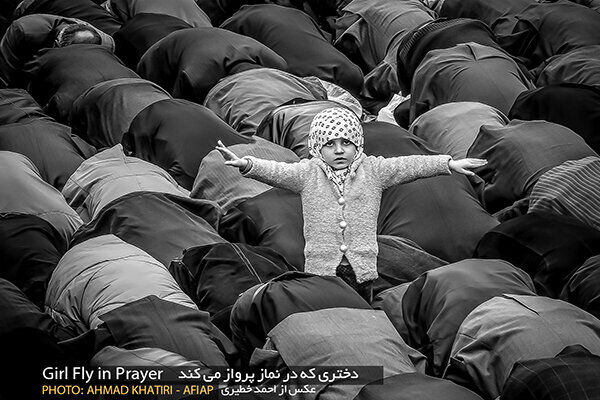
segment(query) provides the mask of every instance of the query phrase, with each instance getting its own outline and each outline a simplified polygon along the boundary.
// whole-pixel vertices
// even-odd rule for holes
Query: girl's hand
[[[476,174],[468,169],[478,168],[487,164],[487,160],[483,159],[471,158],[466,158],[459,160],[450,160],[448,165],[450,170],[456,172],[466,175],[472,176]]]
[[[248,163],[248,160],[239,158],[237,155],[230,150],[219,140],[218,144],[215,148],[222,154],[226,161],[225,162],[226,165],[237,167],[241,170],[247,167]]]

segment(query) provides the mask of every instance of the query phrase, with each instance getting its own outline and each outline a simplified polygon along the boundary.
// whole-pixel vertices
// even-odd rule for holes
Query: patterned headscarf
[[[349,140],[355,145],[357,150],[353,160],[348,167],[341,170],[336,170],[325,163],[325,171],[328,178],[337,186],[340,193],[343,193],[344,183],[351,169],[352,164],[363,154],[363,130],[359,119],[350,109],[338,107],[323,110],[316,115],[311,123],[308,141],[309,153],[314,157],[323,160],[321,153],[321,149],[328,141],[340,138]]]

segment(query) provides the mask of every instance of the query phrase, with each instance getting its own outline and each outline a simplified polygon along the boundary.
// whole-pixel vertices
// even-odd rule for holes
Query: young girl
[[[424,156],[418,155],[388,158],[363,155],[363,131],[360,121],[352,111],[344,108],[329,108],[318,113],[311,123],[308,142],[311,159],[304,159],[297,163],[286,163],[256,158],[250,156],[239,158],[219,141],[217,148],[224,156],[226,165],[237,167],[244,176],[258,180],[273,186],[291,190],[300,194],[303,208],[305,247],[305,272],[321,275],[338,275],[370,302],[372,294],[372,282],[378,277],[376,265],[378,250],[376,230],[382,191],[390,186],[440,174],[449,174],[453,171],[468,175],[474,175],[468,169],[485,165],[487,161],[479,159],[454,160],[448,155]]]

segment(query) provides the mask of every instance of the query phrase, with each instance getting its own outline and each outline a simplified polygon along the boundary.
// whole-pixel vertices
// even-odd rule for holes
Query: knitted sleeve
[[[451,174],[448,164],[452,157],[448,155],[413,155],[388,158],[380,157],[373,157],[373,168],[375,177],[379,182],[380,186],[384,189],[397,184],[410,182],[417,179],[445,174]]]
[[[303,190],[310,173],[310,167],[307,160],[303,160],[295,163],[288,163],[262,159],[250,156],[245,156],[244,159],[248,159],[250,163],[247,169],[241,172],[245,177],[252,178],[272,186],[290,190],[294,192],[299,193]]]

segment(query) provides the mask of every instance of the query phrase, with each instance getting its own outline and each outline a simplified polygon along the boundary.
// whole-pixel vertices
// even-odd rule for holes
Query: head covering
[[[321,153],[321,149],[328,141],[340,138],[350,140],[356,147],[356,153],[352,161],[347,168],[336,170],[324,162],[326,175],[338,188],[341,194],[343,193],[344,183],[351,170],[351,165],[363,155],[363,130],[359,118],[349,109],[338,107],[324,109],[316,115],[311,123],[308,141],[309,153],[314,157],[323,160]]]

